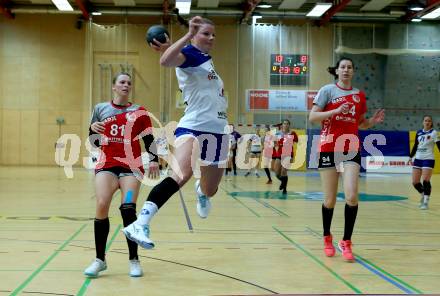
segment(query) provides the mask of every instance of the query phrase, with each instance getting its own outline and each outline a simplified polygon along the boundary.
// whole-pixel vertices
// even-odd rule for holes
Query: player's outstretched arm
[[[383,109],[380,109],[376,110],[372,117],[368,118],[363,118],[363,120],[361,119],[359,124],[359,128],[363,129],[367,129],[370,128],[379,123],[382,123],[384,120],[385,114],[385,110]]]

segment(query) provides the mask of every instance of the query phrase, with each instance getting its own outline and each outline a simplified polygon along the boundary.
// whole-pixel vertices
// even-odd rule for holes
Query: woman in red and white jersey
[[[91,142],[96,143],[93,139],[98,140],[101,151],[96,167],[95,174],[96,209],[94,224],[94,230],[96,254],[96,258],[89,267],[85,269],[84,274],[90,277],[97,277],[99,273],[107,268],[105,257],[105,249],[110,226],[108,215],[113,194],[120,188],[121,194],[121,203],[120,210],[124,226],[128,225],[136,220],[136,203],[144,171],[142,162],[140,140],[142,139],[150,155],[149,172],[150,177],[157,178],[159,173],[157,159],[152,144],[154,140],[151,129],[152,125],[146,109],[129,101],[129,95],[132,88],[131,77],[128,73],[120,72],[113,79],[113,90],[115,95],[112,101],[97,104],[94,108],[89,131]],[[138,257],[137,244],[127,239],[129,258],[130,276],[135,277],[142,276],[142,269]]]
[[[293,131],[291,131],[290,122],[288,119],[284,119],[281,124],[280,131],[276,134],[277,137],[272,156],[273,162],[273,171],[275,172],[276,176],[281,182],[279,189],[282,190],[282,194],[287,194],[287,185],[288,181],[287,166],[294,161],[294,143],[298,143],[298,138],[297,134]]]
[[[321,122],[321,130],[319,148],[319,166],[325,201],[322,206],[322,211],[324,234],[324,251],[327,257],[332,257],[336,253],[332,241],[332,236],[330,230],[337,193],[339,176],[342,172],[345,199],[345,220],[344,235],[338,244],[344,258],[348,261],[354,261],[351,245],[351,239],[358,209],[358,181],[361,163],[360,150],[360,143],[358,133],[358,128],[369,128],[384,120],[384,109],[377,110],[371,118],[364,118],[367,110],[365,94],[351,85],[354,71],[354,65],[352,59],[343,57],[337,62],[335,67],[329,67],[328,71],[337,79],[336,83],[326,85],[320,89],[313,102],[314,104],[309,116],[310,122]]]

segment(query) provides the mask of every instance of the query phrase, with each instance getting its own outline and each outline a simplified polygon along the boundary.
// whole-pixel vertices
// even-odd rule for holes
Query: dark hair
[[[354,67],[354,64],[352,59],[347,57],[341,57],[337,62],[335,66],[333,67],[329,67],[328,66],[327,71],[337,79],[339,78],[337,74],[336,73],[336,69],[338,69],[341,61],[346,60],[351,62],[353,67]]]
[[[112,81],[112,82],[114,85],[119,77],[120,76],[125,75],[129,77],[130,79],[132,78],[130,74],[126,72],[118,72],[114,77]]]
[[[431,128],[435,127],[434,126],[434,124],[433,119],[431,115],[424,115],[423,117],[423,121],[426,117],[429,117],[431,120]]]
[[[286,119],[284,119],[282,120],[280,125],[282,125],[286,120],[288,123],[290,127],[291,123],[290,120]]]

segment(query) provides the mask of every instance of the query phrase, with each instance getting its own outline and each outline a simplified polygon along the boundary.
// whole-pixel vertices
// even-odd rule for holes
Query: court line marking
[[[21,293],[27,294],[31,294],[48,295],[52,295],[69,296],[74,296],[74,294],[67,294],[61,293],[47,292],[29,291],[24,291]],[[0,290],[0,293],[6,292],[7,293],[12,292],[9,290]]]
[[[362,294],[361,290],[360,290],[333,270],[326,265],[320,260],[315,256],[299,244],[290,238],[275,226],[271,227],[279,234],[292,244],[298,249],[300,250],[319,265],[325,269],[348,287],[357,294]]]
[[[178,190],[179,194],[181,203],[184,213],[186,219],[187,225],[191,233],[192,231],[193,233],[193,228],[189,214],[184,200],[183,195],[180,189]]]
[[[83,224],[75,233],[66,240],[64,242],[61,246],[61,247],[54,251],[51,256],[30,275],[24,282],[11,293],[11,296],[17,295],[47,266],[51,260],[57,256],[61,250],[65,247],[87,226],[87,224]]]
[[[225,274],[207,269],[175,261],[168,260],[149,256],[141,255],[139,255],[139,257],[146,258],[157,261],[169,263],[182,266],[201,271],[210,273],[216,275],[234,280],[239,282],[244,283],[249,285],[263,290],[274,294],[279,294],[279,293],[254,283],[235,277]],[[127,252],[115,251],[111,251],[111,253],[127,254]]]
[[[432,212],[432,210],[420,210],[417,206],[417,208],[409,206],[406,205],[412,205],[413,203],[398,201],[393,201],[395,202],[391,204],[394,205],[407,209],[408,209],[422,213],[425,215],[431,215],[436,217],[440,217],[440,215],[436,213]],[[414,205],[416,205],[415,203]]]
[[[262,201],[259,200],[259,199],[252,197],[251,198],[251,199],[258,203],[259,203],[275,212],[276,213],[281,216],[288,217],[290,216],[287,214],[275,207],[266,202]],[[242,191],[244,191],[243,188],[240,187],[232,183],[230,184],[236,189]],[[229,194],[230,193],[227,193],[231,196],[233,196]]]
[[[224,188],[222,187],[224,186],[218,186],[224,191],[232,198],[246,208],[255,215],[255,216],[260,218],[261,216],[259,214],[249,207],[244,203],[230,194],[230,192]]]
[[[78,296],[83,295],[86,291],[91,282],[91,278],[89,277],[87,278],[86,278],[83,284],[80,289],[76,295]],[[107,244],[105,251],[107,251],[110,247],[117,235],[122,226],[119,223],[115,231],[110,240]]]
[[[388,272],[374,264],[370,261],[357,254],[354,254],[357,262],[370,271],[401,290],[408,294],[423,294],[423,292]],[[314,236],[321,239],[321,236],[314,230],[309,227],[305,228]],[[334,243],[336,250],[340,251],[336,244]]]

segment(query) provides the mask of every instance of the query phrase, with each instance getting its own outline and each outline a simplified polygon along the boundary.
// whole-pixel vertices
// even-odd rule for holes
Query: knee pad
[[[424,195],[426,195],[430,196],[431,192],[431,185],[430,181],[423,181],[423,187]]]

